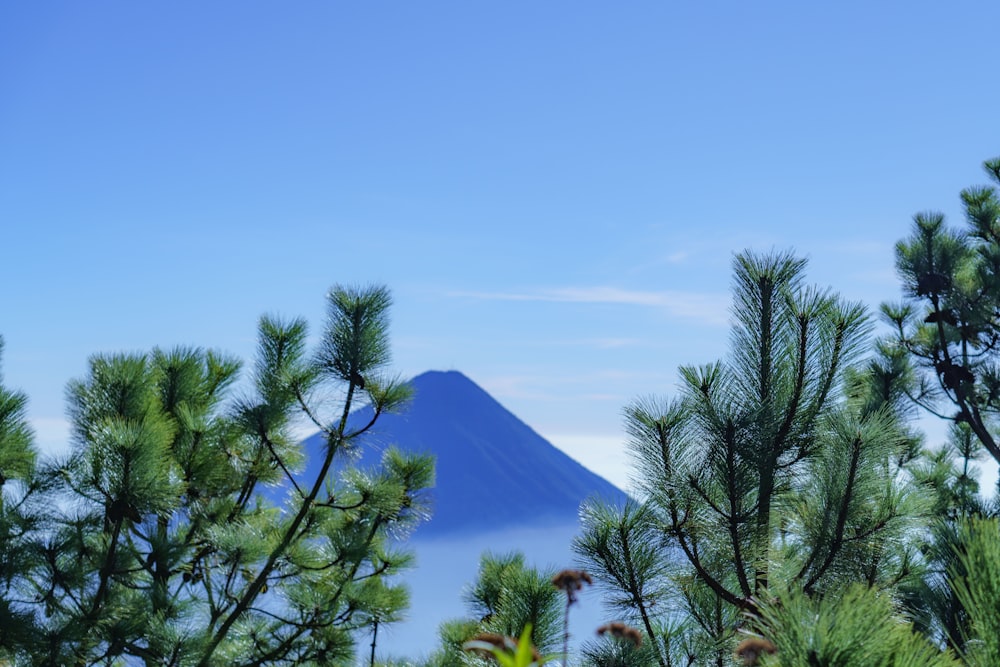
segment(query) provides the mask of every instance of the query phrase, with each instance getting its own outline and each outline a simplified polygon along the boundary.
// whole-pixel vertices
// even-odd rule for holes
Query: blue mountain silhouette
[[[387,446],[394,445],[405,451],[433,454],[436,458],[436,486],[431,490],[432,518],[418,528],[413,538],[442,537],[520,527],[575,523],[582,500],[596,496],[615,504],[624,504],[627,495],[608,481],[590,471],[545,440],[464,375],[456,371],[430,371],[413,378],[414,398],[403,412],[381,416],[374,428],[359,439],[362,453],[358,466],[374,466]],[[311,478],[322,457],[324,438],[319,432],[304,441],[307,463],[303,478]],[[371,418],[371,408],[363,408],[352,415],[352,424],[364,424]]]

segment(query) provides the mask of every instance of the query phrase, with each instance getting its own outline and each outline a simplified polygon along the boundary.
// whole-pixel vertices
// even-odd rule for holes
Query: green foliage
[[[971,464],[978,448],[967,424],[953,424],[950,440],[940,449],[927,451],[915,460],[909,469],[931,504],[929,529],[914,540],[921,554],[921,577],[906,584],[901,590],[907,611],[920,631],[938,643],[959,652],[963,649],[969,632],[969,617],[952,584],[952,579],[965,573],[964,566],[960,560],[962,523],[969,518],[989,515],[991,509],[978,495],[979,487]]]
[[[933,505],[931,529],[918,540],[924,573],[922,579],[904,589],[905,603],[917,626],[935,641],[960,653],[966,651],[972,617],[953,582],[976,576],[961,558],[966,521],[996,515],[1000,496],[991,504],[981,498],[973,464],[985,454],[1000,462],[1000,451],[996,439],[996,419],[1000,405],[997,345],[1000,340],[1000,290],[1000,201],[996,187],[972,187],[961,193],[966,222],[962,228],[949,228],[940,213],[916,214],[911,235],[896,245],[896,263],[907,299],[901,304],[883,304],[882,315],[893,328],[892,336],[878,345],[878,362],[896,367],[896,383],[911,406],[923,408],[950,422],[947,442],[940,448],[924,451],[909,468]],[[986,170],[993,182],[1000,184],[999,161],[986,162]]]
[[[2,385],[2,374],[0,374],[0,489],[9,481],[26,481],[32,477],[37,456],[32,440],[32,434],[26,418],[27,396],[20,392],[10,390]],[[0,336],[0,360],[2,360],[3,340]]]
[[[15,652],[12,647],[21,646],[34,639],[34,620],[30,611],[12,600],[29,593],[24,586],[25,578],[38,564],[38,552],[32,537],[38,523],[25,509],[25,498],[29,495],[33,485],[37,455],[27,417],[27,397],[23,393],[7,388],[0,374],[0,590],[7,592],[0,597],[0,662],[13,657]],[[0,355],[3,351],[3,341],[0,337]]]
[[[974,667],[983,667],[1000,664],[1000,522],[996,519],[972,519],[962,524],[955,549],[959,558],[949,573],[950,584],[969,618],[967,641],[964,647],[964,658],[967,664]]]
[[[426,517],[425,490],[434,482],[431,460],[388,449],[379,467],[361,471],[352,466],[354,441],[371,423],[349,432],[347,414],[365,401],[376,407],[376,415],[406,399],[406,387],[380,375],[388,360],[388,293],[382,288],[334,289],[329,296],[329,321],[317,355],[308,355],[306,323],[265,317],[260,321],[258,351],[247,393],[233,394],[241,363],[218,353],[192,348],[93,357],[86,378],[71,383],[68,393],[74,448],[65,460],[50,462],[31,476],[29,465],[9,469],[27,480],[20,544],[25,567],[10,569],[1,612],[0,649],[27,664],[133,664],[194,665],[341,664],[352,658],[355,635],[376,623],[393,623],[407,604],[407,592],[395,576],[413,562],[409,554],[393,546],[389,538]],[[323,432],[327,444],[315,478],[302,479],[302,453],[293,429],[303,413]],[[0,413],[0,463],[27,431]],[[273,507],[260,492],[278,483],[288,490],[285,502]],[[333,406],[314,399],[335,395],[345,397]]]
[[[481,651],[490,653],[497,664],[501,667],[538,667],[547,661],[537,656],[536,651],[531,639],[533,632],[532,625],[528,624],[524,628],[516,642],[508,637],[500,647],[494,643],[478,640],[471,640],[465,643],[463,648],[468,651]]]
[[[372,370],[384,364],[389,355],[388,332],[388,322],[385,315],[392,301],[387,289],[381,286],[358,289],[338,289],[331,293],[328,300],[329,314],[325,335],[318,354],[320,368],[344,382],[352,383]]]
[[[647,643],[637,647],[633,643],[605,636],[602,640],[586,642],[581,650],[581,663],[583,667],[655,667],[659,663],[654,649]]]
[[[908,529],[915,525],[910,519],[926,512],[926,504],[910,485],[896,463],[901,449],[900,433],[890,412],[881,410],[864,417],[848,410],[834,412],[818,426],[815,454],[804,461],[802,482],[794,494],[787,494],[782,501],[790,507],[782,516],[785,544],[779,553],[794,568],[785,570],[809,592],[829,589],[846,581],[859,580],[871,586],[882,587],[895,584],[910,573],[914,556],[907,543],[912,534]]]
[[[573,549],[581,563],[585,564],[605,594],[604,603],[613,614],[641,625],[649,639],[642,656],[652,658],[658,663],[663,661],[660,633],[653,628],[660,609],[668,607],[670,602],[677,602],[677,594],[670,591],[670,574],[676,574],[676,568],[671,568],[671,558],[665,558],[659,540],[660,531],[652,507],[640,505],[630,501],[622,508],[609,506],[599,501],[588,501],[581,509],[582,533],[574,540]],[[598,664],[616,664],[615,660],[636,659],[639,652],[619,646],[619,642],[610,639],[588,646],[588,659]]]
[[[638,609],[662,606],[669,598],[669,576],[671,572],[670,560],[662,558],[663,554],[656,543],[659,532],[651,506],[638,505],[631,500],[622,508],[607,505],[599,500],[590,500],[581,507],[582,524],[585,528],[573,543],[573,550],[585,563],[599,566],[594,570],[600,574],[597,581],[606,594],[605,602],[614,612],[627,613]]]
[[[464,618],[462,619],[454,619],[441,623],[438,632],[441,642],[440,648],[432,654],[430,661],[434,666],[449,667],[477,662],[474,657],[464,651],[463,645],[482,631],[479,619]]]
[[[481,558],[477,579],[465,597],[469,610],[475,615],[480,617],[481,631],[509,636],[519,636],[524,627],[531,625],[531,643],[544,653],[554,650],[560,638],[559,630],[562,595],[551,583],[554,572],[538,570],[525,564],[524,555],[516,551],[504,554],[485,553]]]
[[[1000,448],[995,433],[997,416],[1000,412],[1000,371],[998,349],[1000,342],[1000,196],[995,185],[971,187],[961,193],[966,223],[962,229],[949,229],[941,213],[920,213],[915,216],[912,235],[896,245],[896,264],[907,298],[903,305],[883,305],[883,314],[896,330],[891,344],[906,353],[915,367],[916,380],[907,392],[917,404],[957,423],[966,423],[981,444],[996,461],[1000,462]],[[996,159],[985,164],[986,170],[994,184],[1000,184]]]
[[[759,607],[761,629],[777,648],[777,652],[763,657],[760,664],[787,667],[944,667],[958,664],[950,655],[941,652],[924,638],[914,633],[911,625],[899,616],[890,597],[862,584],[854,584],[843,591],[822,597],[809,597],[796,587],[782,593]]]
[[[718,662],[731,651],[732,631],[744,611],[753,611],[775,581],[784,586],[796,582],[809,594],[821,594],[858,581],[877,587],[891,587],[912,574],[913,556],[907,542],[924,507],[902,467],[912,457],[913,435],[900,423],[904,413],[895,386],[884,386],[885,375],[893,370],[858,367],[870,329],[863,307],[804,284],[804,262],[787,254],[759,255],[744,253],[735,258],[732,350],[727,360],[699,367],[681,367],[681,396],[671,401],[643,398],[626,407],[625,416],[643,507],[627,506],[616,516],[601,508],[586,511],[584,529],[575,546],[584,566],[614,591],[613,604],[631,609],[658,652],[661,667],[683,660],[696,645],[700,660]],[[686,626],[690,632],[671,655],[654,629],[657,622]],[[679,560],[687,566],[671,573],[664,565]]]
[[[529,644],[544,653],[554,652],[562,638],[562,613],[565,595],[551,584],[554,572],[539,570],[526,564],[523,554],[516,552],[498,554],[487,552],[482,555],[476,580],[467,589],[465,599],[471,618],[457,619],[443,623],[440,628],[441,646],[431,658],[432,664],[451,665],[482,665],[482,659],[463,650],[463,645],[480,635],[488,635],[498,638],[520,637],[525,628],[530,628]]]

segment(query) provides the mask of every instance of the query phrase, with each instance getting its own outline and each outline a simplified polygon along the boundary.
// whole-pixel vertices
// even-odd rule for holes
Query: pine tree
[[[744,252],[735,258],[732,352],[725,362],[681,368],[682,392],[676,400],[640,399],[625,409],[639,491],[645,502],[643,520],[634,526],[625,514],[618,519],[599,512],[586,513],[583,533],[575,544],[583,565],[599,580],[620,591],[620,602],[629,602],[651,641],[660,645],[659,665],[665,667],[685,657],[666,651],[666,638],[645,615],[657,614],[661,627],[680,621],[696,625],[703,663],[727,664],[732,629],[771,595],[772,587],[798,586],[808,595],[819,595],[856,581],[875,587],[891,587],[910,575],[912,559],[903,542],[921,505],[900,470],[913,451],[912,435],[902,427],[897,402],[879,394],[876,379],[857,366],[871,331],[863,307],[804,284],[804,261],[787,254],[759,255]],[[625,563],[647,563],[644,587],[636,587],[623,573]],[[670,561],[685,566],[668,577],[672,596],[664,593],[659,572]]]
[[[963,576],[965,572],[961,558],[963,526],[969,518],[990,516],[990,508],[979,495],[979,487],[972,464],[976,453],[981,449],[968,424],[953,424],[949,438],[940,449],[926,449],[909,467],[915,481],[931,501],[930,520],[927,530],[914,537],[921,556],[921,576],[909,582],[900,593],[908,613],[919,630],[937,644],[961,652],[969,634],[969,615],[952,584],[955,576]]]
[[[972,667],[983,667],[1000,664],[1000,522],[996,519],[971,518],[962,522],[956,542],[958,561],[949,571],[949,583],[969,617],[965,630],[966,640],[961,649],[965,662]]]
[[[958,667],[959,663],[949,653],[944,653],[917,633],[897,611],[891,596],[861,584],[854,584],[822,598],[810,598],[798,590],[785,591],[777,598],[763,603],[760,610],[762,627],[773,641],[769,642],[775,651],[759,661],[748,661],[744,664],[784,667]]]
[[[34,638],[34,620],[30,612],[16,602],[20,596],[29,593],[23,587],[27,576],[36,565],[37,554],[31,537],[38,525],[24,508],[34,479],[37,455],[27,417],[27,395],[5,387],[0,373],[0,590],[7,591],[0,599],[0,660],[13,658],[15,653],[12,647],[22,646]],[[2,360],[3,341],[0,337],[0,360]]]
[[[907,299],[903,304],[883,305],[883,314],[895,327],[894,345],[907,353],[921,380],[907,392],[917,404],[944,419],[967,425],[991,457],[1000,464],[1000,443],[996,431],[996,421],[1000,411],[1000,196],[995,185],[968,188],[961,193],[966,225],[960,229],[949,228],[942,213],[927,212],[915,215],[912,235],[896,245],[896,263]],[[1000,185],[1000,162],[999,158],[984,163],[986,170],[994,184]]]
[[[377,469],[361,470],[352,465],[356,438],[375,422],[357,426],[347,417],[361,402],[370,402],[376,416],[402,405],[408,388],[383,373],[389,359],[388,324],[389,293],[382,287],[330,291],[328,324],[314,356],[306,353],[306,322],[261,318],[257,356],[248,388],[236,391],[240,362],[218,353],[192,348],[93,357],[87,377],[71,384],[68,393],[74,445],[71,455],[41,470],[27,501],[39,525],[32,535],[39,564],[16,583],[31,596],[5,597],[9,604],[35,621],[32,637],[4,643],[22,662],[39,665],[314,665],[345,662],[353,653],[355,635],[376,620],[392,622],[407,605],[406,590],[392,579],[411,559],[387,538],[423,517],[422,493],[432,481],[432,461],[389,449]],[[326,447],[315,478],[301,479],[302,453],[291,427],[303,412],[325,433]],[[284,504],[273,506],[261,491],[278,484],[288,492]],[[329,397],[342,397],[331,407]]]
[[[470,617],[446,621],[440,628],[441,646],[429,660],[429,664],[451,667],[458,665],[487,665],[483,658],[462,650],[463,644],[479,636],[518,638],[527,626],[531,626],[530,641],[539,653],[548,654],[556,650],[562,638],[562,603],[566,597],[552,583],[554,572],[538,569],[527,564],[523,554],[517,551],[508,553],[482,553],[476,580],[469,585],[464,596]]]
[[[879,346],[880,358],[897,369],[887,385],[894,385],[910,404],[949,422],[947,440],[923,452],[911,471],[933,501],[933,522],[919,543],[926,574],[905,592],[905,602],[918,627],[939,644],[964,653],[971,630],[971,616],[953,583],[965,576],[962,541],[969,521],[997,515],[996,498],[992,504],[981,496],[974,463],[985,455],[1000,463],[995,421],[1000,407],[1000,349],[1000,197],[994,185],[968,188],[961,193],[966,222],[960,229],[949,228],[942,213],[928,212],[916,214],[911,235],[896,245],[896,265],[903,282],[904,302],[882,305],[882,315],[894,330]],[[984,163],[992,182],[1000,184],[1000,159]]]

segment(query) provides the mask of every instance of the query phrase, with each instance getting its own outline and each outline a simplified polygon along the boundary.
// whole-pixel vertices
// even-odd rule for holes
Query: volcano
[[[358,439],[363,453],[357,464],[363,467],[377,464],[381,452],[388,446],[436,457],[436,486],[431,490],[432,518],[417,528],[414,539],[447,537],[512,528],[527,528],[576,523],[581,502],[596,497],[613,504],[624,504],[626,494],[552,445],[464,375],[456,371],[427,371],[411,380],[414,397],[400,413],[381,415],[373,428]],[[319,432],[303,441],[308,464],[302,478],[312,479],[326,443]],[[359,425],[371,420],[371,408],[364,408],[351,415],[352,422]]]

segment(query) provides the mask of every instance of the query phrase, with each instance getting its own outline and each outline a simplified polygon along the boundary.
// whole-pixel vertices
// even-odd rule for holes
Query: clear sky
[[[49,450],[65,446],[64,388],[95,352],[197,344],[251,357],[260,314],[302,315],[321,327],[325,292],[333,284],[385,283],[392,289],[395,365],[406,376],[434,369],[460,369],[553,443],[618,484],[627,484],[620,409],[635,396],[674,393],[678,364],[711,362],[726,353],[731,255],[743,249],[791,248],[810,258],[810,279],[873,306],[901,295],[893,267],[893,243],[908,233],[912,213],[933,208],[960,220],[959,189],[984,181],[981,160],[1000,154],[1000,86],[996,57],[998,2],[517,2],[239,2],[8,1],[0,4],[0,328],[5,339],[4,380],[28,392],[39,442]]]

